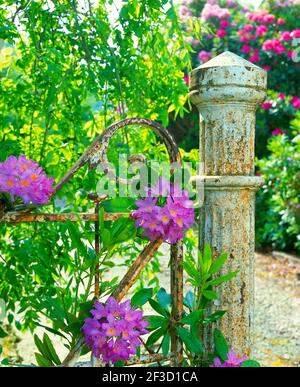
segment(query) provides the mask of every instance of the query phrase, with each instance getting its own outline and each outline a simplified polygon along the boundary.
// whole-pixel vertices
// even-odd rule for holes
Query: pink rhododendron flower
[[[24,156],[20,156],[17,158],[14,156],[9,156],[8,159],[0,164],[0,192],[5,192],[10,194],[12,201],[17,196],[21,197],[25,204],[32,203],[38,205],[46,204],[49,200],[53,192],[53,186],[54,178],[48,178],[42,168],[37,163],[30,159],[28,159]]]
[[[261,104],[261,108],[266,109],[264,110],[268,110],[272,108],[273,104],[270,102],[264,102]]]
[[[186,74],[183,78],[184,81],[187,86],[189,85],[189,76],[187,75]]]
[[[256,30],[256,34],[259,36],[263,36],[264,34],[268,32],[268,28],[264,25],[259,25],[261,26],[258,26]]]
[[[136,202],[138,209],[133,211],[132,212],[132,216],[136,221],[136,227],[142,227],[144,231],[143,235],[152,240],[160,238],[173,244],[183,237],[184,232],[189,228],[190,228],[194,221],[194,210],[192,207],[192,203],[189,199],[187,191],[183,191],[176,185],[167,183],[164,179],[160,179],[158,184],[147,191],[147,197]]]
[[[271,40],[266,40],[263,44],[262,49],[266,51],[272,51],[274,46],[273,43],[273,41]]]
[[[279,38],[283,41],[289,41],[293,39],[291,33],[287,31],[286,31],[281,34],[281,38]]]
[[[241,51],[246,54],[250,53],[252,51],[252,47],[249,45],[243,45]]]
[[[206,61],[210,59],[211,57],[211,52],[208,52],[204,50],[203,50],[199,52],[198,56],[199,60],[204,61]]]
[[[284,134],[284,130],[283,132],[280,128],[277,128],[271,132],[273,133],[271,134],[275,135],[275,136]]]
[[[283,100],[285,99],[285,95],[283,93],[279,93],[281,94],[278,94],[278,99]]]
[[[218,368],[237,368],[241,366],[247,359],[246,355],[241,358],[238,358],[235,353],[231,350],[230,350],[227,355],[227,358],[223,364],[219,358],[215,358],[214,361],[214,363],[209,367]]]
[[[218,29],[216,33],[217,37],[222,38],[226,36],[227,35],[227,31],[223,29]]]
[[[111,296],[105,304],[98,301],[94,304],[94,308],[90,312],[93,317],[86,318],[82,330],[83,331],[86,345],[91,349],[94,356],[101,359],[106,363],[110,362],[114,363],[121,360],[125,361],[129,359],[130,355],[135,355],[137,349],[141,344],[140,336],[148,332],[145,328],[149,325],[143,318],[143,312],[139,310],[134,310],[130,304],[130,300],[122,303],[119,303]]]

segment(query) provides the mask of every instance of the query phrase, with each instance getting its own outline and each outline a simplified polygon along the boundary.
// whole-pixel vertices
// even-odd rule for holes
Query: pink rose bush
[[[111,296],[105,304],[98,301],[94,304],[94,308],[90,312],[92,316],[86,319],[82,329],[84,336],[86,345],[91,349],[94,356],[102,359],[105,363],[121,361],[125,361],[129,359],[130,355],[135,355],[138,348],[141,344],[140,336],[147,333],[148,322],[143,319],[143,312],[132,308],[129,300],[120,304]]]
[[[9,156],[8,159],[0,164],[0,192],[8,193],[13,201],[18,197],[22,198],[25,204],[29,204],[30,203],[38,205],[46,204],[49,200],[53,192],[53,186],[54,178],[48,178],[42,168],[37,163],[30,159],[28,159],[24,156],[20,156],[17,158],[14,156]]]

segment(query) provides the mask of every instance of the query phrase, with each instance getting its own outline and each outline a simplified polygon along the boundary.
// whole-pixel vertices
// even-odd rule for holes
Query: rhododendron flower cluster
[[[14,156],[9,156],[8,159],[0,164],[0,192],[5,192],[10,194],[12,201],[14,201],[16,195],[17,196],[21,197],[25,204],[33,203],[38,205],[45,204],[49,201],[49,199],[53,192],[53,178],[48,178],[42,168],[34,161],[23,156],[17,158]]]
[[[223,364],[219,358],[215,358],[213,364],[209,366],[211,367],[214,368],[239,368],[247,359],[246,355],[241,358],[238,358],[236,354],[235,354],[233,350],[230,350],[227,355],[227,358]]]
[[[130,304],[130,300],[123,303],[119,303],[111,296],[105,304],[98,301],[94,304],[94,308],[90,312],[93,317],[87,317],[82,329],[84,334],[86,345],[91,349],[94,356],[101,359],[106,363],[110,362],[114,363],[118,361],[125,361],[129,359],[130,355],[136,354],[136,350],[141,344],[140,336],[148,332],[146,328],[148,324],[143,318],[143,312],[140,310],[134,310]]]
[[[190,228],[194,221],[194,214],[193,203],[189,200],[188,191],[183,191],[176,185],[167,183],[167,182],[161,179],[156,186],[148,190],[147,197],[136,202],[138,209],[132,212],[132,216],[136,221],[136,226],[144,229],[143,235],[152,240],[160,238],[173,244],[183,237],[184,232],[189,228]]]
[[[293,98],[292,96],[291,102],[293,106],[294,109],[299,110],[300,108],[300,98],[296,96],[294,96]]]

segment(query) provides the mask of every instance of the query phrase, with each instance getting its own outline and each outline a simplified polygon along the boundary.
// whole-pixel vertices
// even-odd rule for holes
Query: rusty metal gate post
[[[190,85],[190,94],[192,102],[196,105],[200,113],[200,160],[204,167],[204,176],[199,176],[195,179],[204,183],[204,202],[200,214],[200,248],[208,241],[217,253],[228,251],[230,255],[222,272],[239,270],[238,276],[233,280],[221,286],[219,292],[219,308],[228,311],[220,323],[220,327],[232,348],[240,354],[251,355],[251,326],[253,322],[254,262],[254,221],[255,191],[263,184],[263,179],[254,175],[255,112],[259,105],[265,98],[267,76],[265,71],[231,52],[225,52],[192,71]],[[212,330],[204,332],[204,341],[207,348],[212,348]]]

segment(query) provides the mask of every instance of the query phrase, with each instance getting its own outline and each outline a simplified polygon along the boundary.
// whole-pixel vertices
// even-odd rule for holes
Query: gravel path
[[[296,273],[300,273],[300,264],[291,264],[287,261],[275,260],[269,255],[257,254],[256,267],[255,317],[254,332],[254,349],[253,358],[257,359],[264,366],[280,367],[284,366],[295,367],[300,367],[300,281],[297,281]],[[18,353],[22,359],[23,364],[35,363],[34,355],[35,347],[30,333],[26,333],[22,335],[18,334],[20,340],[17,342],[8,343],[6,352],[13,354]],[[160,283],[167,288],[169,276],[167,269],[160,274]],[[53,340],[62,359],[66,352],[57,338]],[[36,333],[41,336],[43,331],[39,328]]]
[[[257,255],[256,276],[256,285],[255,308],[254,357],[266,366],[280,367],[284,366],[295,367],[300,367],[300,283],[297,279],[296,274],[300,272],[300,264],[290,264],[286,261],[273,260],[272,257],[259,254]]]

